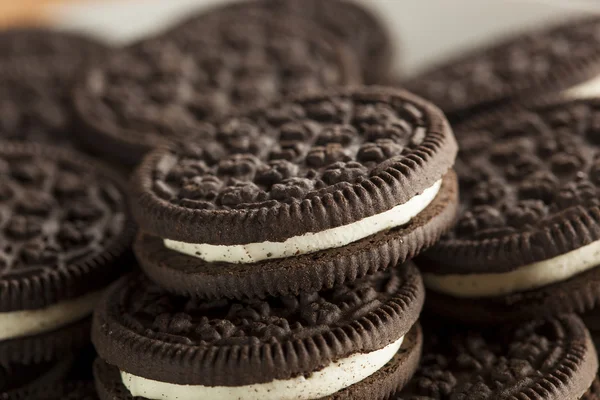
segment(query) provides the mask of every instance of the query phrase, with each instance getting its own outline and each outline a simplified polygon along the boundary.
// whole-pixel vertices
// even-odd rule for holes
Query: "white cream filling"
[[[271,382],[241,386],[219,386],[181,385],[152,380],[140,377],[121,371],[122,381],[133,397],[140,396],[153,400],[195,400],[200,399],[223,400],[304,400],[318,399],[332,394],[352,385],[372,375],[390,361],[399,350],[403,342],[402,338],[381,349],[364,354],[355,354],[335,362],[307,377],[301,376],[286,380],[275,380]]]
[[[282,242],[273,242],[269,241],[236,245],[220,245],[188,243],[168,239],[164,239],[164,245],[170,249],[211,262],[246,263],[254,263],[262,260],[282,258],[315,252],[332,248],[341,247],[382,231],[408,223],[411,219],[425,209],[435,198],[439,191],[442,181],[439,180],[420,194],[412,198],[408,201],[389,210],[346,225],[313,233],[308,233],[290,238]]]
[[[596,241],[577,249],[550,259],[523,266],[513,271],[502,273],[441,275],[429,273],[423,274],[424,283],[429,289],[461,298],[486,297],[497,296],[539,288],[550,284],[566,280],[578,274],[596,267],[600,265],[600,241]]]
[[[51,331],[81,319],[92,313],[95,306],[102,294],[101,292],[94,292],[74,299],[61,302],[39,309],[8,312],[0,313],[0,340],[4,340],[33,335]]]
[[[595,97],[600,96],[600,75],[598,75],[589,80],[565,90],[563,92],[564,95],[569,98],[584,98]]]

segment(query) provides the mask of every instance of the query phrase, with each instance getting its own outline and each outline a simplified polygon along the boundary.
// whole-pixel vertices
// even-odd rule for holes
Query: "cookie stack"
[[[133,208],[141,230],[134,249],[146,276],[130,276],[107,292],[96,312],[92,336],[100,357],[95,369],[102,397],[109,399],[125,399],[137,396],[149,399],[241,398],[284,399],[318,399],[322,398],[385,399],[406,383],[418,365],[422,338],[417,321],[424,300],[421,279],[410,259],[437,240],[451,225],[456,211],[456,179],[451,169],[456,151],[455,140],[443,115],[429,103],[400,90],[371,87],[307,95],[207,124],[202,142],[175,145],[154,151],[146,157],[132,178]]]
[[[598,121],[600,114],[596,77],[600,73],[598,33],[600,18],[588,18],[525,34],[488,48],[479,50],[415,79],[409,86],[443,107],[455,122],[454,130],[460,149],[455,166],[459,179],[461,205],[456,224],[451,231],[417,261],[428,290],[426,308],[435,318],[425,330],[425,348],[422,364],[411,384],[396,397],[400,400],[416,398],[463,398],[598,399],[600,388],[596,374],[598,364],[589,333],[575,313],[585,314],[589,329],[597,329],[598,287],[598,241],[600,237]]]
[[[103,290],[131,267],[132,254],[130,248],[135,231],[126,198],[126,185],[120,174],[77,151],[78,142],[70,99],[70,89],[88,64],[100,60],[108,50],[105,46],[79,35],[40,29],[18,29],[0,34],[0,399],[85,399],[85,393],[93,393],[89,356],[91,313]],[[88,377],[80,380],[86,369]]]
[[[0,34],[0,399],[5,400],[311,400],[316,399],[389,400],[599,400],[598,358],[589,329],[597,330],[600,278],[600,96],[596,90],[600,67],[600,18],[587,18],[513,37],[425,72],[396,87],[360,85],[390,82],[392,40],[376,17],[358,4],[343,0],[252,0],[211,8],[162,33],[113,50],[73,34],[27,29]],[[128,187],[122,178],[135,169]]]
[[[51,386],[68,372],[74,358],[89,342],[91,313],[103,290],[131,266],[131,260],[129,248],[134,232],[125,196],[125,185],[117,174],[92,160],[71,151],[52,146],[30,143],[0,142],[0,239],[0,367],[0,390],[7,393],[8,398],[30,398],[40,387]]]

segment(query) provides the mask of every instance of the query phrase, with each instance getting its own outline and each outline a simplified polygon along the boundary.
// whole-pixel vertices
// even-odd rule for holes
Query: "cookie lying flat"
[[[404,82],[403,87],[424,97],[440,107],[451,120],[461,118],[473,112],[500,104],[525,98],[531,98],[545,92],[570,88],[600,74],[600,17],[574,20],[552,27],[521,34],[496,44],[476,50],[456,59],[449,61]]]
[[[73,125],[73,116],[70,96],[73,85],[86,66],[103,58],[107,51],[104,46],[90,39],[75,34],[41,29],[20,29],[0,32],[0,139],[23,140],[58,144],[62,146],[74,144],[77,140]]]
[[[405,261],[432,244],[450,227],[455,217],[457,196],[455,175],[450,169],[454,161],[456,146],[452,133],[443,115],[432,105],[404,91],[371,87],[334,91],[306,96],[206,125],[204,136],[167,149],[158,150],[147,157],[132,179],[136,218],[145,232],[136,240],[135,251],[144,271],[161,286],[180,294],[213,298],[273,295],[328,288]]]
[[[411,382],[393,400],[432,400],[436,399],[487,400],[521,399],[536,400],[597,400],[599,383],[595,379],[598,366],[597,356],[588,333],[580,319],[574,315],[566,315],[547,320],[538,320],[511,327],[477,330],[458,326],[450,323],[437,329],[424,329],[425,340],[421,365]]]
[[[304,18],[330,33],[354,52],[361,68],[363,77],[366,83],[381,83],[387,78],[393,59],[393,48],[390,36],[386,28],[376,15],[366,8],[353,1],[339,0],[259,0],[253,1],[234,2],[226,5],[207,10],[201,14],[183,22],[164,35],[175,40],[182,36],[186,37],[197,36],[198,31],[202,31],[206,18],[218,14],[225,14],[238,13],[246,14],[257,11],[268,13],[271,17],[282,19],[295,16]]]
[[[128,250],[133,234],[133,229],[125,199],[125,185],[108,170],[82,156],[54,147],[2,142],[0,149],[0,363],[13,362],[27,363],[48,360],[80,347],[89,341],[89,316],[103,288],[125,271],[131,258]]]
[[[550,313],[567,312],[583,312],[594,308],[600,300],[600,210],[600,151],[596,123],[600,114],[600,100],[589,99],[521,108],[481,118],[457,129],[457,139],[461,148],[456,167],[460,184],[461,212],[454,230],[419,261],[426,285],[431,290],[430,305],[437,311],[457,318],[483,322],[530,318]]]
[[[341,399],[386,399],[409,380],[417,366],[421,348],[421,333],[417,321],[425,297],[420,276],[414,265],[408,263],[329,290],[279,298],[269,297],[262,300],[229,301],[224,299],[207,302],[169,295],[144,277],[133,275],[123,279],[109,289],[95,313],[92,337],[100,357],[94,367],[100,397],[105,400],[129,400],[133,397],[154,400],[182,400],[223,398],[276,400]]]
[[[161,38],[141,42],[112,55],[106,63],[90,70],[75,92],[75,104],[89,147],[97,149],[128,164],[136,164],[146,152],[161,144],[176,139],[184,139],[204,130],[204,120],[223,116],[237,109],[265,104],[282,96],[333,86],[361,83],[354,55],[336,40],[298,20],[284,23],[259,16],[235,16],[221,15],[208,19],[192,42],[179,43]]]

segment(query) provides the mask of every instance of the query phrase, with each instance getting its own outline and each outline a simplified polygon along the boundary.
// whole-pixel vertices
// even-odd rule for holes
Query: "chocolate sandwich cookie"
[[[384,82],[389,74],[393,61],[393,47],[390,36],[385,26],[375,13],[354,1],[338,0],[255,0],[253,1],[239,1],[207,10],[201,14],[185,21],[166,33],[165,36],[176,40],[182,37],[194,37],[200,32],[205,32],[204,25],[207,18],[222,14],[229,15],[233,13],[244,15],[254,12],[260,12],[268,14],[272,18],[279,19],[287,19],[291,17],[299,17],[330,33],[355,53],[365,82],[371,84]]]
[[[143,231],[138,237],[134,249],[145,272],[160,285],[179,294],[212,298],[274,295],[329,288],[405,261],[434,243],[451,225],[455,217],[457,198],[456,178],[451,169],[457,149],[452,132],[441,112],[431,104],[400,90],[371,87],[337,90],[303,96],[205,125],[202,137],[153,152],[143,162],[132,179],[134,210]]]
[[[524,319],[562,312],[584,312],[597,306],[600,299],[600,201],[600,142],[598,138],[597,122],[600,115],[600,99],[582,100],[539,104],[496,113],[474,120],[455,131],[461,150],[455,167],[459,177],[461,209],[457,223],[453,230],[419,261],[426,285],[431,291],[429,305],[437,311],[458,318],[481,322],[495,322],[516,319]]]
[[[94,366],[99,396],[104,400],[172,400],[213,399],[222,398],[276,400],[342,399],[386,399],[409,380],[419,361],[421,346],[421,332],[417,321],[424,299],[424,291],[419,273],[413,264],[407,263],[328,290],[289,296],[237,301],[224,299],[205,301],[171,295],[141,275],[132,275],[122,279],[108,290],[95,312],[92,338],[100,357]]]
[[[104,46],[88,38],[72,33],[67,33],[42,29],[20,29],[0,32],[0,139],[8,140],[22,140],[58,144],[62,146],[72,145],[77,142],[77,133],[73,131],[73,115],[70,97],[73,85],[86,66],[103,58],[107,51]]]
[[[600,74],[600,49],[599,43],[600,17],[591,17],[573,20],[547,28],[530,31],[506,39],[498,43],[481,48],[439,65],[415,77],[406,80],[402,85],[407,89],[424,97],[440,107],[448,116],[450,120],[462,119],[471,114],[503,104],[528,98],[534,98],[545,92],[563,90],[583,82]]]
[[[148,150],[175,139],[186,139],[204,130],[204,120],[221,117],[238,109],[258,106],[287,95],[333,86],[361,83],[354,54],[326,33],[314,29],[299,20],[283,22],[257,15],[236,16],[216,15],[206,20],[201,32],[185,41],[166,38],[154,38],[135,44],[112,55],[106,63],[91,69],[75,91],[75,104],[88,146],[99,150],[128,164],[136,164]]]
[[[598,363],[597,356],[588,333],[580,319],[574,315],[565,315],[546,320],[536,320],[515,326],[490,329],[473,329],[449,323],[443,326],[435,324],[435,330],[425,324],[424,333],[425,340],[421,365],[411,382],[393,400],[440,400],[444,399],[483,400],[527,399],[532,400],[598,400],[598,382],[596,378]]]
[[[48,360],[79,348],[89,342],[89,328],[91,312],[103,289],[127,269],[132,259],[129,248],[134,232],[125,197],[125,184],[110,171],[83,156],[55,147],[0,141],[0,364],[10,362],[28,363]]]

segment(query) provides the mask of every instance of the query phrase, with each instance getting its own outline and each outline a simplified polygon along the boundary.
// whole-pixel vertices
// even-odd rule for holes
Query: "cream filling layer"
[[[600,74],[584,82],[563,91],[563,95],[569,98],[584,98],[595,97],[600,96]]]
[[[286,380],[275,380],[271,382],[241,386],[219,386],[181,385],[152,380],[140,377],[121,371],[121,378],[124,385],[129,391],[133,397],[141,396],[151,400],[195,400],[199,399],[226,400],[307,400],[317,399],[333,394],[370,376],[387,364],[399,350],[403,342],[402,338],[381,349],[364,354],[354,354],[348,357],[337,361],[320,370],[313,373],[308,377],[301,376]]]
[[[429,273],[423,274],[424,283],[429,289],[461,298],[490,297],[504,295],[534,289],[565,280],[600,265],[600,241],[595,241],[587,245],[553,258],[523,266],[515,270],[503,273],[475,274],[462,274],[441,275]]]
[[[219,245],[188,243],[168,239],[164,239],[164,245],[168,248],[175,251],[202,259],[208,262],[252,263],[268,259],[274,259],[300,255],[344,246],[379,232],[405,224],[422,211],[435,199],[443,182],[439,180],[420,194],[412,198],[408,201],[389,210],[346,225],[313,233],[308,233],[290,238],[282,242],[265,242],[236,245]]]
[[[96,303],[101,299],[102,291],[92,293],[73,299],[57,303],[41,309],[28,310],[0,313],[0,340],[6,340],[21,337],[30,336],[51,331],[81,319],[92,313]]]

